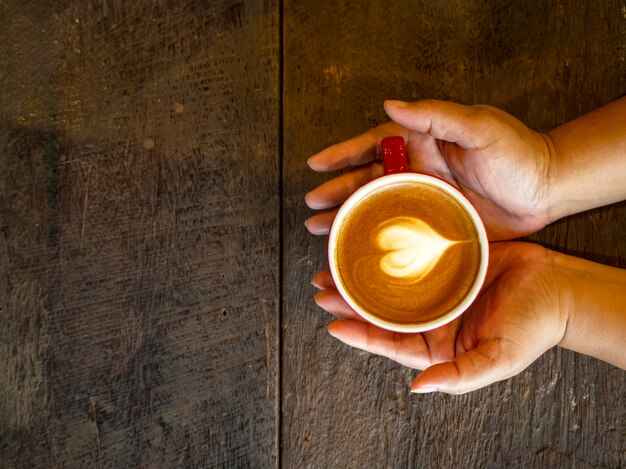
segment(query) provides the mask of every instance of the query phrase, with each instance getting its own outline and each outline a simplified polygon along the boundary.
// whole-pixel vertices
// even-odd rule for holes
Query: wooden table
[[[415,100],[428,97],[499,106],[538,130],[547,130],[626,93],[626,4],[624,0],[500,1],[306,1],[30,1],[2,0],[0,9],[0,460],[3,467],[477,467],[618,467],[626,465],[626,373],[601,362],[563,350],[551,350],[517,377],[464,396],[410,395],[407,387],[417,372],[342,345],[324,332],[330,317],[314,305],[309,277],[326,266],[324,239],[307,235],[302,224],[311,213],[302,202],[305,193],[327,178],[306,169],[308,155],[386,120],[381,104],[384,98]],[[626,268],[626,204],[621,204],[562,220],[530,238],[552,248],[616,266]]]

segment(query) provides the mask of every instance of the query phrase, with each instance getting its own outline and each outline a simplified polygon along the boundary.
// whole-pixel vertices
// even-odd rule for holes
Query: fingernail
[[[308,231],[309,228],[308,223],[309,225],[309,220],[307,219],[304,223],[304,224]]]
[[[304,200],[307,207],[311,208],[310,194],[312,192],[310,192],[306,194],[305,195]]]
[[[320,304],[318,298],[319,292],[313,295],[313,297],[314,301],[316,305],[323,309],[323,308]]]
[[[409,103],[404,101],[398,100],[386,100],[385,103],[386,104],[393,107],[401,108],[405,108],[409,106]]]
[[[316,155],[313,155],[307,159],[307,166],[309,166],[309,168],[313,169],[311,165],[311,164],[315,162],[315,159]]]
[[[428,393],[437,392],[438,388],[434,386],[422,386],[424,387],[419,387],[411,390],[412,393],[420,393],[420,394],[424,393]]]

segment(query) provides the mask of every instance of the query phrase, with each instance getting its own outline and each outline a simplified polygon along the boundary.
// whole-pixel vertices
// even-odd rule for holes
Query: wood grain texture
[[[465,396],[409,395],[408,386],[416,373],[384,359],[343,346],[325,333],[325,326],[331,319],[314,305],[307,280],[318,270],[326,268],[325,239],[308,236],[302,224],[311,213],[303,203],[304,194],[330,176],[311,173],[306,166],[306,158],[324,147],[385,121],[382,100],[436,98],[468,103],[487,103],[503,108],[538,130],[546,130],[626,94],[626,5],[625,1],[561,2],[517,1],[384,2],[343,0],[314,2],[285,1],[284,17],[284,237],[282,457],[285,467],[619,467],[626,465],[626,375],[622,371],[588,357],[552,349],[520,375]],[[626,204],[620,204],[562,220],[530,238],[564,252],[626,268]]]
[[[277,442],[279,175],[279,6],[276,1],[98,1],[24,2],[0,1],[0,314],[0,466],[12,467],[270,467],[275,464]]]

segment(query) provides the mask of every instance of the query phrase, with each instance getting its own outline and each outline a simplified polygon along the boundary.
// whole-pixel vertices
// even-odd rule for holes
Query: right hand
[[[489,269],[481,294],[464,314],[446,325],[421,333],[399,333],[386,330],[365,321],[341,298],[328,272],[318,272],[312,283],[323,291],[316,293],[316,304],[341,319],[330,324],[328,330],[330,334],[348,345],[389,358],[409,367],[425,370],[413,383],[411,391],[420,393],[436,391],[453,394],[466,393],[518,374],[546,351],[563,341],[568,323],[572,293],[568,278],[562,269],[557,269],[555,259],[561,255],[534,244],[516,242],[492,243]]]
[[[315,209],[330,209],[339,205],[362,185],[383,173],[381,162],[376,160],[380,141],[387,136],[400,135],[405,138],[411,170],[435,175],[458,187],[475,207],[485,224],[490,240],[512,239],[542,229],[548,222],[549,179],[553,153],[550,137],[534,131],[512,116],[496,108],[488,106],[469,106],[442,101],[426,100],[413,103],[385,101],[385,110],[393,122],[384,124],[354,138],[327,148],[309,159],[308,164],[313,170],[324,172],[350,167],[357,168],[328,181],[307,194],[306,201],[309,207]],[[337,209],[310,217],[306,227],[314,234],[327,234]]]

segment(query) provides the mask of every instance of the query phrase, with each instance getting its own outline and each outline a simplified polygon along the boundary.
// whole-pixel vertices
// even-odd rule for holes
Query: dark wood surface
[[[273,466],[276,460],[278,408],[279,170],[279,11],[277,2],[164,2],[122,1],[0,2],[1,59],[0,206],[2,234],[0,238],[0,364],[0,465],[7,467],[132,467]]]
[[[626,465],[626,374],[594,359],[559,350],[550,351],[519,376],[465,396],[409,395],[408,386],[416,372],[337,343],[324,330],[331,318],[313,305],[310,276],[326,267],[325,239],[307,235],[302,222],[312,213],[303,205],[303,195],[328,177],[307,170],[306,158],[320,149],[384,121],[382,99],[436,98],[500,106],[538,130],[546,130],[626,94],[626,1],[412,2],[296,1],[102,1],[22,2],[3,0],[0,9],[0,467],[438,467],[618,467]],[[562,220],[530,238],[554,249],[626,268],[626,204],[620,204]]]

